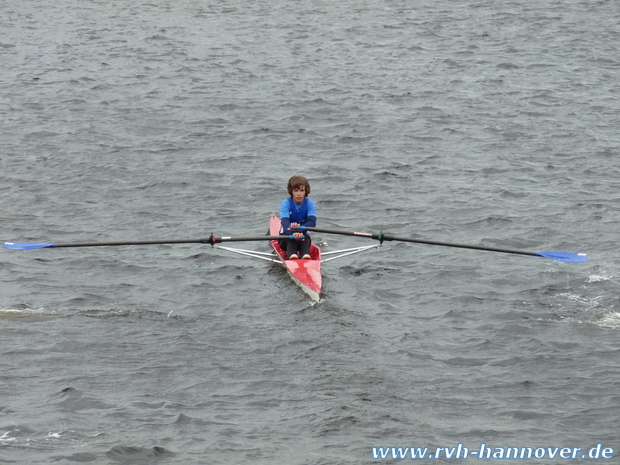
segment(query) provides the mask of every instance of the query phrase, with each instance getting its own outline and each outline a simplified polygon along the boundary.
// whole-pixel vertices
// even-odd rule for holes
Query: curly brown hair
[[[308,181],[305,177],[299,176],[294,176],[289,179],[287,187],[288,192],[291,197],[293,193],[293,190],[298,188],[303,185],[305,188],[305,196],[307,197],[310,192],[310,186]]]

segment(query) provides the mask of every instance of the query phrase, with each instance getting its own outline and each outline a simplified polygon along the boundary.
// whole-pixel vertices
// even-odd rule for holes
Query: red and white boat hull
[[[312,259],[302,259],[288,260],[286,257],[286,252],[281,249],[278,242],[274,240],[270,242],[278,256],[285,266],[289,275],[298,286],[315,301],[319,302],[322,283],[322,279],[320,270],[321,260],[321,252],[319,247],[311,243],[310,254]],[[280,234],[281,223],[279,218],[272,214],[270,221],[270,235],[275,236]]]

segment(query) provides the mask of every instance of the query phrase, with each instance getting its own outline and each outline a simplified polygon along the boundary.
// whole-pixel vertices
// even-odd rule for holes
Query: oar
[[[571,263],[580,263],[589,261],[586,253],[559,252],[548,251],[544,252],[532,252],[491,247],[452,243],[410,238],[392,236],[381,233],[374,233],[334,230],[312,227],[301,227],[296,229],[342,235],[366,237],[378,240],[382,243],[384,241],[401,241],[442,246],[463,248],[497,252],[544,257],[554,260]]]
[[[277,240],[293,238],[293,236],[282,235],[280,236],[259,236],[237,237],[219,237],[212,234],[210,237],[197,239],[181,239],[159,240],[135,241],[105,242],[58,243],[60,244],[48,243],[18,243],[8,242],[4,243],[4,248],[10,249],[25,250],[44,248],[77,247],[121,246],[140,245],[169,244],[198,243],[215,245],[214,244],[225,242],[234,242],[272,240]]]

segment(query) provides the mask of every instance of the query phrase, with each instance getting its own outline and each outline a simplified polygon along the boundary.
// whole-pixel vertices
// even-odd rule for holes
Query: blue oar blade
[[[56,244],[48,243],[19,243],[6,242],[3,247],[9,249],[28,250],[42,248],[51,248],[56,247]]]
[[[581,253],[559,252],[549,251],[544,252],[540,252],[536,253],[536,255],[555,260],[564,262],[573,263],[580,263],[587,262],[588,258],[587,254]]]

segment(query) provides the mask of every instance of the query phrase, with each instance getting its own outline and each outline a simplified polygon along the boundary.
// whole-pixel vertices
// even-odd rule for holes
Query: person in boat
[[[316,227],[317,215],[316,205],[308,196],[310,192],[310,186],[308,181],[305,177],[299,176],[292,176],[288,182],[287,189],[290,196],[282,202],[280,207],[281,231],[282,234],[294,236],[294,239],[283,240],[280,243],[281,248],[287,252],[288,259],[311,259],[310,250],[311,240],[309,235],[298,232],[290,229],[300,226]]]

